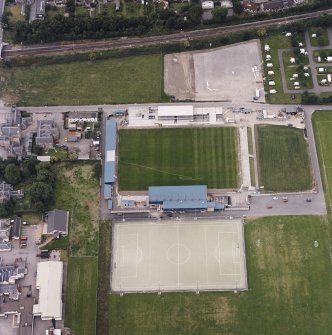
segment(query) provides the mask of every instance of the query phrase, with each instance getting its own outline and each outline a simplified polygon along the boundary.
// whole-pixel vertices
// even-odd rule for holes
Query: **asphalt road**
[[[73,43],[61,43],[43,44],[23,46],[5,46],[2,52],[4,58],[9,58],[24,55],[33,55],[50,54],[68,52],[79,52],[93,50],[98,50],[120,48],[126,48],[146,46],[157,44],[164,44],[182,41],[194,38],[198,38],[218,36],[254,29],[285,25],[289,23],[311,18],[318,17],[322,15],[332,13],[332,9],[326,9],[320,11],[290,16],[283,18],[279,18],[263,21],[247,23],[223,27],[209,28],[201,30],[187,31],[183,31],[176,33],[164,35],[139,37],[126,37],[94,41],[81,41]]]

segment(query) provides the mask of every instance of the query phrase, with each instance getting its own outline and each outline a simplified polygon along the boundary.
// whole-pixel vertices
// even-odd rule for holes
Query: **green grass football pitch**
[[[236,128],[186,128],[123,130],[119,130],[119,153],[118,174],[120,190],[147,190],[149,186],[180,185],[188,185],[207,184],[209,188],[234,188],[238,186],[237,143]]]
[[[259,164],[259,171],[260,185],[264,187],[266,191],[296,191],[309,190],[312,186],[312,182],[309,156],[306,142],[304,138],[303,130],[290,127],[282,126],[261,125],[255,127],[256,135],[258,160]]]

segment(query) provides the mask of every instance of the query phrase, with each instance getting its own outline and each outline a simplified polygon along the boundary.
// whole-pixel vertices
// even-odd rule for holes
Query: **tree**
[[[233,6],[234,13],[238,15],[242,14],[242,13],[244,9],[243,4],[239,1],[234,1]]]
[[[21,181],[20,170],[18,166],[13,163],[11,163],[7,165],[5,169],[5,173],[4,175],[5,179],[9,184],[16,185]]]
[[[27,179],[32,176],[36,175],[36,166],[38,163],[37,159],[31,158],[30,159],[24,160],[21,165],[22,173],[22,175],[24,179]]]
[[[203,12],[202,7],[199,5],[193,4],[195,5],[190,5],[190,7],[188,11],[188,15],[190,19],[191,22],[195,25],[199,24],[201,21],[202,16]]]
[[[227,8],[217,7],[212,10],[213,19],[217,22],[222,22],[226,19],[228,11]]]
[[[47,183],[41,182],[34,182],[30,187],[28,191],[31,201],[31,206],[35,209],[39,211],[43,211],[47,210],[49,206],[53,203],[54,197],[54,191],[51,185]]]
[[[49,183],[49,184],[53,186],[55,182],[55,175],[51,165],[48,163],[41,162],[36,166],[37,174],[36,180],[39,182]]]
[[[257,31],[257,35],[258,37],[262,37],[266,36],[267,33],[266,28],[259,28]]]

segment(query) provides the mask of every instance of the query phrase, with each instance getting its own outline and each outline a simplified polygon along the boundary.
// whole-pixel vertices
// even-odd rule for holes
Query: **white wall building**
[[[193,106],[191,105],[173,105],[169,106],[158,106],[158,120],[193,120],[193,113],[194,115]]]
[[[72,111],[74,112],[69,112],[68,117],[68,123],[85,122],[96,122],[98,121],[98,117],[97,112],[82,112]]]
[[[202,1],[202,9],[213,9],[214,7],[214,2],[212,1]]]
[[[39,291],[39,295],[38,304],[33,305],[33,316],[40,316],[42,320],[50,320],[53,318],[56,320],[62,320],[62,292],[63,270],[63,262],[57,261],[46,261],[44,262],[40,262],[37,264],[37,268],[36,287]]]

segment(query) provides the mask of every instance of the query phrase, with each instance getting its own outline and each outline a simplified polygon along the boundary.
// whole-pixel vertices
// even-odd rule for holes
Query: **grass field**
[[[265,69],[265,76],[270,80],[275,81],[275,88],[277,92],[276,94],[267,94],[267,102],[275,104],[280,103],[300,103],[301,99],[300,94],[296,94],[294,100],[291,94],[286,94],[283,92],[283,88],[282,84],[278,54],[278,49],[284,49],[291,48],[291,42],[290,38],[285,36],[281,34],[275,34],[263,39],[262,43],[263,53],[263,57],[265,60],[265,54],[269,54],[270,54],[272,59],[271,61],[274,66],[272,69],[266,68],[266,61],[264,61]],[[271,48],[270,52],[266,53],[264,50],[264,44],[268,44]],[[273,70],[275,74],[272,76],[267,75],[268,70]],[[266,81],[265,87],[265,91],[269,93],[268,86],[268,81]]]
[[[295,217],[271,217],[250,221],[245,225],[246,245],[249,291],[235,294],[231,292],[200,293],[199,295],[192,293],[148,294],[110,295],[110,335],[154,334],[165,335],[175,334],[206,335],[229,334],[238,335],[278,335],[282,334],[293,335],[310,335],[314,334],[327,335],[332,332],[332,320],[330,316],[332,305],[332,292],[331,287],[332,277],[330,225],[323,218],[311,216],[299,216]],[[315,239],[319,244],[318,248],[313,247]]]
[[[321,46],[320,47],[328,46],[329,45],[329,41],[327,31],[326,29],[319,27],[311,27],[313,28],[309,28],[310,44],[315,47]],[[312,34],[316,34],[317,36],[316,38],[312,37]]]
[[[303,130],[282,126],[272,126],[260,125],[255,128],[258,154],[259,171],[260,185],[264,187],[266,191],[292,191],[309,190],[312,186],[309,157],[307,148],[307,144],[304,138]]]
[[[176,128],[178,129],[119,130],[119,157],[118,174],[120,190],[147,190],[148,186],[157,185],[178,185],[207,184],[209,188],[236,188],[238,181],[236,128]]]
[[[299,64],[300,66],[300,62],[302,62],[303,66],[308,66],[308,70],[304,71],[310,73],[311,75],[311,71],[309,66],[309,61],[307,56],[296,56],[294,52],[290,51],[291,52],[284,52],[283,55],[283,61],[285,69],[286,83],[288,89],[294,89],[295,86],[299,86],[302,89],[312,89],[313,87],[312,77],[311,76],[307,77],[301,77],[297,78],[292,81],[290,79],[295,73],[299,75],[301,73],[298,69]],[[290,57],[294,57],[296,61],[296,64],[291,64],[290,61]],[[294,85],[294,82],[298,82],[301,84],[299,85]],[[303,68],[301,65],[301,70],[302,72]]]
[[[55,208],[62,209],[66,209],[70,211],[69,237],[69,243],[70,255],[81,256],[92,256],[97,255],[97,246],[99,214],[99,180],[95,174],[95,168],[99,163],[93,162],[60,163],[56,165],[57,175],[56,181]]]
[[[112,103],[132,103],[155,102],[162,100],[162,56],[158,54],[141,56],[116,58],[94,61],[80,61],[61,64],[24,66],[7,68],[0,68],[0,74],[2,82],[0,90],[1,98],[8,103],[27,106],[103,104]]]
[[[95,335],[96,331],[96,304],[97,282],[97,258],[93,257],[70,257],[68,264],[68,272],[67,279],[68,283],[67,288],[67,294],[65,308],[65,325],[74,330],[75,334],[86,335]]]

